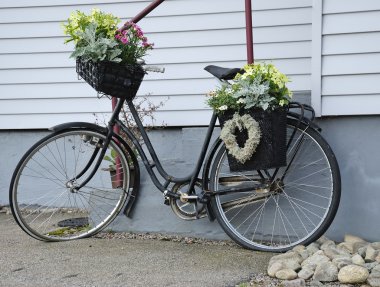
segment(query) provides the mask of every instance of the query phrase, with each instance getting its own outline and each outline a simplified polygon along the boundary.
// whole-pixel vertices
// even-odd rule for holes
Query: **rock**
[[[302,268],[303,267],[308,265],[309,269],[315,270],[315,269],[319,264],[326,263],[330,261],[330,259],[325,255],[324,254],[322,250],[318,251],[308,258],[301,263]]]
[[[311,287],[319,287],[323,286],[323,283],[320,282],[316,280],[314,280],[309,283]]]
[[[303,245],[298,245],[296,246],[291,250],[298,253],[306,249],[307,248]]]
[[[372,248],[373,247],[375,250],[380,250],[380,242],[374,242],[370,244]]]
[[[318,281],[325,282],[329,282],[336,281],[338,278],[338,268],[331,262],[325,262],[327,263],[322,263],[317,266],[313,276],[313,279]]]
[[[358,265],[363,265],[365,264],[365,260],[358,254],[356,254],[350,259],[352,259],[352,263]]]
[[[296,252],[293,251],[277,255],[272,257],[269,262],[269,265],[276,261],[293,260],[299,263],[299,264],[303,261],[302,257]]]
[[[334,242],[335,241],[329,240],[327,240],[327,241],[323,243],[320,247],[320,249],[324,251],[326,249],[333,246],[335,247],[336,246]]]
[[[282,261],[277,261],[272,264],[268,266],[268,268],[267,272],[270,277],[275,277],[276,272],[283,269],[287,269],[286,268],[285,264],[282,263]]]
[[[367,283],[372,287],[380,287],[380,276],[373,276],[372,274],[368,276]]]
[[[374,267],[378,265],[380,263],[376,262],[371,262],[373,263],[365,263],[364,266],[365,268],[366,266],[367,270],[372,271]]]
[[[380,253],[375,257],[375,261],[378,263],[380,263]]]
[[[347,283],[354,284],[367,282],[366,281],[369,276],[369,271],[364,267],[356,265],[349,265],[347,266],[346,266],[341,269],[340,270],[338,274],[338,280],[342,283]]]
[[[379,250],[375,250],[372,246],[373,245],[368,245],[366,249],[365,260],[366,263],[374,262],[376,257],[379,255]]]
[[[315,243],[312,243],[306,247],[307,252],[308,250],[309,256],[310,256],[319,251],[319,245]]]
[[[353,252],[354,254],[354,243],[352,242],[343,242],[337,245],[337,246],[340,250],[344,250],[352,254]]]
[[[374,267],[373,268],[371,272],[371,276],[372,274],[380,277],[380,266],[379,264]]]
[[[306,286],[306,285],[305,281],[306,280],[298,278],[300,279],[297,279],[289,281],[284,281],[283,284],[284,287],[302,287]]]
[[[314,270],[310,269],[306,267],[304,268],[302,268],[298,273],[298,277],[302,279],[306,280],[310,279],[313,275],[314,274]]]
[[[344,238],[344,242],[353,242],[351,243],[360,242],[366,242],[365,240],[359,237],[353,235],[347,234],[346,234]]]
[[[365,251],[366,247],[370,244],[367,242],[356,242],[355,244],[354,242],[353,249],[353,253],[360,253],[358,252],[360,248],[364,248]],[[363,257],[362,254],[361,256]]]
[[[317,241],[316,239],[316,243],[320,245],[319,246],[326,242],[326,241],[330,241],[329,240],[326,236],[321,236]]]
[[[310,256],[308,251],[306,249],[302,251],[299,251],[297,252],[301,257],[303,261],[306,259]]]
[[[357,253],[364,258],[365,258],[366,254],[366,252],[367,246],[363,246],[365,247],[358,248]]]
[[[283,269],[276,272],[275,277],[282,280],[292,280],[297,278],[297,274],[294,270],[290,269]]]
[[[349,252],[349,251],[342,249],[338,249],[335,245],[331,246],[333,245],[326,247],[325,251],[324,249],[324,254],[332,260],[335,258],[340,257],[350,258],[351,256]]]
[[[340,269],[345,266],[353,264],[352,263],[352,262],[351,258],[336,258],[332,260],[332,263],[336,265],[338,268],[339,269]]]

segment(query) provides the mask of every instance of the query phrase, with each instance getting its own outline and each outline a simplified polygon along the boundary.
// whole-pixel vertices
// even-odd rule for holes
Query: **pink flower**
[[[121,36],[122,35],[118,34],[114,36],[116,37],[115,38],[118,40],[120,40]]]
[[[128,43],[128,39],[125,37],[121,37],[121,41],[123,44],[127,44]]]

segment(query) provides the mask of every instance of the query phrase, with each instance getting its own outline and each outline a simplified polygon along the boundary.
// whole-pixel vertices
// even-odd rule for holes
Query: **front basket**
[[[133,99],[136,95],[145,73],[141,65],[136,64],[134,65],[129,64],[125,65],[113,62],[106,61],[94,62],[90,60],[84,60],[80,57],[76,59],[76,70],[79,76],[94,88],[97,92],[109,95],[113,97],[122,98],[129,100]]]
[[[259,109],[244,110],[239,112],[239,115],[248,114],[254,118],[259,124],[261,132],[261,137],[260,142],[255,152],[250,159],[243,164],[238,161],[231,155],[227,152],[228,161],[231,171],[260,170],[264,169],[277,168],[286,165],[286,109],[281,108],[273,111],[266,111]],[[235,112],[226,110],[223,114],[218,115],[219,120],[221,127],[224,127],[225,122],[231,119]],[[240,132],[236,130],[236,136],[237,142],[240,147],[243,147],[248,137],[247,131]]]

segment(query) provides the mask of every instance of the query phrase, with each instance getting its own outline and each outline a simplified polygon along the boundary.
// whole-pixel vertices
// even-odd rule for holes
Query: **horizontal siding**
[[[79,2],[70,0],[44,1],[9,1],[3,0],[0,4],[0,113],[2,121],[0,128],[45,128],[60,122],[74,119],[79,120],[91,119],[93,113],[109,115],[110,103],[107,99],[97,100],[95,91],[82,81],[78,81],[75,71],[75,61],[69,58],[73,45],[63,45],[64,39],[60,24],[75,9],[89,11],[92,7],[97,7],[126,19],[131,17],[151,1],[110,1],[88,0]],[[156,47],[145,60],[150,64],[166,67],[166,74],[153,74],[146,76],[139,92],[139,96],[151,95],[152,101],[156,103],[170,98],[156,114],[158,123],[164,121],[168,126],[207,125],[210,111],[205,104],[205,94],[219,83],[209,74],[202,69],[207,65],[211,64],[229,67],[241,67],[246,62],[244,1],[210,0],[171,0],[164,3],[140,23]],[[290,86],[294,91],[309,91],[311,84],[310,74],[311,66],[311,0],[288,0],[284,1],[270,0],[258,0],[253,3],[253,19],[256,61],[273,62],[292,79]],[[20,118],[24,119],[21,124],[17,123]]]
[[[380,114],[380,88],[379,84],[380,76],[380,25],[378,20],[380,16],[380,1],[374,0],[352,1],[324,0],[322,63],[322,115],[349,115]]]

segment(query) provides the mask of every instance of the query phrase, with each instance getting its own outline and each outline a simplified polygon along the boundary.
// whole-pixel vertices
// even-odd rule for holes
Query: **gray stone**
[[[333,264],[335,264],[338,268],[339,269],[340,269],[345,266],[353,264],[352,263],[352,262],[351,258],[336,258],[332,260]]]
[[[365,263],[364,266],[368,269],[366,270],[372,271],[374,268],[375,267],[380,263],[377,262],[374,262],[370,263]]]
[[[346,234],[344,238],[344,241],[347,242],[353,242],[351,243],[360,242],[365,242],[365,240],[357,236],[352,235],[348,234]]]
[[[358,248],[357,253],[364,258],[365,258],[366,254],[366,252],[367,246],[363,246],[363,247]]]
[[[297,253],[301,256],[302,260],[306,260],[310,255],[308,251],[306,249],[302,251],[298,251]]]
[[[369,245],[369,247],[368,245],[366,249],[365,262],[367,263],[374,262],[376,258],[379,254],[379,250],[375,250],[372,246],[373,245]]]
[[[309,283],[311,287],[319,287],[323,286],[323,283],[320,282],[316,280],[314,280]]]
[[[276,261],[274,262],[270,265],[268,267],[267,272],[270,277],[275,277],[276,272],[278,271],[287,268],[284,266],[286,265],[281,262],[283,261]]]
[[[342,258],[342,257],[349,258],[351,257],[350,253],[346,250],[342,249],[338,249],[335,245],[330,245],[332,246],[328,246],[324,251],[324,254],[332,260],[339,257]]]
[[[339,244],[338,243],[337,247],[342,250],[344,250],[352,254],[353,252],[354,254],[354,243],[352,242],[343,242]]]
[[[370,244],[367,242],[357,242],[353,244],[353,253],[360,253],[358,252],[360,248],[364,248],[364,249]]]
[[[352,259],[352,263],[358,265],[363,265],[365,264],[365,260],[358,254],[356,254],[350,259]]]
[[[368,270],[364,267],[356,265],[349,265],[347,266],[346,266],[341,269],[340,270],[338,274],[338,280],[343,283],[348,283],[353,284],[362,283],[366,282],[367,278],[368,278],[369,274]]]
[[[374,242],[370,244],[375,250],[380,250],[380,242]]]
[[[327,241],[329,241],[329,239],[325,236],[324,235],[322,236],[317,240],[316,241],[317,244],[321,245]]]
[[[324,254],[322,250],[318,251],[313,255],[308,258],[301,263],[301,267],[308,266],[310,270],[311,269],[315,270],[315,269],[319,264],[326,263],[330,261],[330,259],[325,255]]]
[[[327,263],[322,263],[317,266],[313,276],[313,279],[318,281],[325,282],[332,282],[337,280],[338,278],[338,269],[336,265],[335,265],[331,262],[325,262]]]
[[[276,272],[275,277],[282,280],[292,280],[297,278],[297,274],[294,270],[290,269],[283,269]]]
[[[372,274],[370,275],[369,276],[367,280],[367,283],[372,287],[380,287],[380,276],[372,276]]]
[[[297,278],[299,279],[285,281],[282,283],[283,287],[302,287],[306,286],[305,280],[303,279]]]
[[[380,264],[376,264],[378,265],[374,266],[371,272],[371,274],[375,275],[380,277]]]
[[[327,240],[327,241],[323,243],[320,247],[320,249],[324,251],[326,249],[333,246],[335,247],[336,246],[334,241],[330,240]]]
[[[310,279],[313,275],[314,274],[314,270],[313,270],[309,268],[305,267],[306,268],[302,268],[298,273],[298,277],[306,280]]]
[[[293,249],[292,247],[292,251],[300,253],[298,252],[300,252],[306,249],[307,248],[303,245],[299,245],[295,246]]]
[[[318,250],[319,252],[319,245],[316,243],[312,243],[306,247],[307,252],[308,250],[309,256],[310,256],[317,252]]]
[[[293,260],[299,263],[300,263],[304,260],[302,258],[297,252],[291,251],[286,253],[277,255],[272,257],[269,262],[269,265],[276,261]]]
[[[378,263],[380,263],[380,253],[376,256],[375,261]]]

